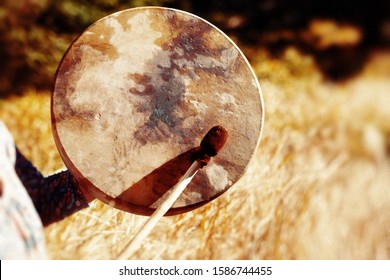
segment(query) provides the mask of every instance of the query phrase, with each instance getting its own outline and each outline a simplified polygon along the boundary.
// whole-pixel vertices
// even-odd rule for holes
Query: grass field
[[[390,50],[371,49],[361,70],[346,79],[336,81],[327,78],[319,68],[315,57],[294,47],[287,48],[275,56],[266,47],[240,46],[248,57],[259,79],[262,88],[265,105],[265,125],[260,145],[242,179],[220,198],[192,212],[163,219],[144,242],[140,250],[134,255],[133,259],[390,259]],[[91,207],[45,229],[48,254],[52,259],[113,259],[147,218],[123,212],[109,207],[98,201],[92,201]],[[30,90],[22,94],[0,99],[0,117],[7,125],[21,151],[46,175],[64,167],[53,140],[50,123],[50,92],[38,92]]]

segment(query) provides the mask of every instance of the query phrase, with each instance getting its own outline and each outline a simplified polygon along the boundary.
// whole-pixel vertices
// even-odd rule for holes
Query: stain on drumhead
[[[87,29],[69,48],[58,69],[52,99],[52,114],[54,135],[61,155],[69,169],[101,199],[106,202],[115,201],[115,207],[129,211],[147,214],[157,206],[150,203],[162,195],[160,191],[155,192],[144,190],[152,196],[141,201],[123,193],[132,193],[131,188],[137,184],[138,195],[142,190],[141,185],[148,181],[144,188],[152,188],[154,180],[162,181],[166,176],[177,177],[181,174],[156,176],[155,170],[168,170],[163,167],[169,162],[177,164],[187,159],[188,152],[197,147],[204,134],[215,124],[222,124],[230,134],[229,141],[217,157],[199,173],[173,207],[184,211],[211,200],[223,193],[241,177],[258,143],[262,126],[263,107],[259,85],[250,65],[234,43],[219,30],[200,18],[187,13],[171,9],[149,7],[127,10],[103,18]],[[169,185],[162,192],[169,191]]]

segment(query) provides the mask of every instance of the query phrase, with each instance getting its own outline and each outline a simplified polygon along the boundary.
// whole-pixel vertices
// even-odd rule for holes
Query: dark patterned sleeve
[[[84,208],[88,207],[88,204],[80,190],[77,181],[68,170],[64,171],[45,177],[37,170],[37,168],[16,149],[16,157],[15,170],[30,196],[39,215],[44,226],[59,221],[68,216]]]

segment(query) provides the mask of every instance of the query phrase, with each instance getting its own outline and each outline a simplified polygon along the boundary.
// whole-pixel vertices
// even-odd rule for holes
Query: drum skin
[[[208,130],[215,125],[223,125],[229,133],[229,139],[219,154],[200,170],[166,215],[172,215],[192,210],[218,197],[231,187],[243,174],[259,142],[264,117],[263,102],[260,87],[254,72],[238,47],[219,29],[199,17],[178,10],[156,7],[146,7],[121,11],[101,19],[85,30],[72,44],[64,56],[57,70],[51,101],[51,113],[54,138],[64,163],[81,184],[100,200],[116,208],[136,214],[151,215],[163,198],[191,165],[191,157],[199,148],[200,141]]]

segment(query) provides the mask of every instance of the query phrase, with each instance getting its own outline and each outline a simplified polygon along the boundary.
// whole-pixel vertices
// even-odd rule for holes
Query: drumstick
[[[227,141],[228,134],[225,128],[220,125],[218,125],[211,128],[201,141],[200,146],[200,150],[194,154],[193,159],[194,161],[187,171],[181,178],[178,183],[173,186],[171,192],[161,203],[149,219],[119,254],[118,259],[126,259],[136,252],[141,242],[150,232],[154,228],[158,222],[170,208],[191,181],[198,171],[201,168],[209,162],[210,158],[217,155]]]

